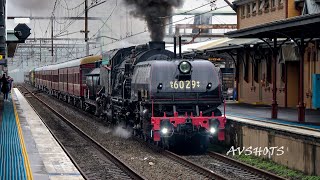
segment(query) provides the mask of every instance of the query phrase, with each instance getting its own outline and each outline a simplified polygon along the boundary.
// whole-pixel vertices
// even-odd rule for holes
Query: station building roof
[[[244,45],[254,45],[262,42],[262,40],[255,38],[239,38],[235,39],[228,39],[230,40],[223,43],[213,46],[204,50],[207,52],[220,51],[236,49],[244,47]]]
[[[281,38],[316,38],[320,37],[320,32],[318,29],[320,26],[320,13],[312,14],[300,16],[295,17],[263,24],[251,27],[238,30],[232,31],[225,33],[228,37],[233,38],[276,38],[274,37]]]

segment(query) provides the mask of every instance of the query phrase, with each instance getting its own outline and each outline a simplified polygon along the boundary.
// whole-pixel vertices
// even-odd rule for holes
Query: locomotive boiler
[[[104,117],[110,123],[116,124],[124,121],[129,126],[133,127],[135,133],[153,141],[158,142],[167,147],[175,146],[177,139],[188,141],[194,138],[204,150],[207,146],[209,138],[215,138],[221,141],[224,141],[224,130],[226,122],[226,118],[221,113],[218,107],[223,101],[221,89],[221,79],[220,70],[213,65],[210,61],[204,60],[175,58],[175,53],[165,50],[165,42],[150,42],[149,44],[113,50],[103,54],[104,64],[100,67],[99,74],[100,81],[95,86],[96,97],[91,98],[96,100],[96,114]],[[86,78],[91,78],[89,73]],[[96,72],[91,76],[97,76]],[[93,85],[87,84],[88,88]]]

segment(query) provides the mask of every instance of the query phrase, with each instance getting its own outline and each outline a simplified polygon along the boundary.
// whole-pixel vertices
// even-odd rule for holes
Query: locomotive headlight
[[[207,89],[211,89],[212,87],[212,83],[208,83],[207,88]]]
[[[192,66],[191,66],[190,62],[186,61],[182,61],[179,65],[178,67],[180,72],[184,74],[190,73],[191,69]]]
[[[210,127],[209,132],[210,134],[214,134],[218,131],[220,123],[218,119],[211,119],[210,122]]]
[[[161,83],[159,83],[157,87],[158,90],[161,90],[163,88],[163,84]]]
[[[216,128],[212,127],[210,129],[210,133],[213,134],[216,132]]]
[[[167,134],[168,133],[168,129],[164,127],[164,128],[161,129],[162,134]]]

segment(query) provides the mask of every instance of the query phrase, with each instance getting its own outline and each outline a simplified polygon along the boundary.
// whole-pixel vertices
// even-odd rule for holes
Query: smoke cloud
[[[169,18],[172,14],[174,6],[175,7],[179,7],[183,4],[183,0],[124,0],[127,5],[133,6],[136,8],[130,13],[136,17],[143,19],[147,22],[150,33],[151,33],[150,36],[153,41],[161,41],[164,39],[165,33],[165,25],[168,21]]]

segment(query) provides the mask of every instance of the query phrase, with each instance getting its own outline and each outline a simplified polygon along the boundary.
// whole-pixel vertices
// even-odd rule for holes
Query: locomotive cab
[[[93,70],[88,74],[86,76],[86,81],[87,91],[86,96],[88,99],[95,100],[97,96],[97,94],[101,87],[100,84],[100,68],[97,68]]]

